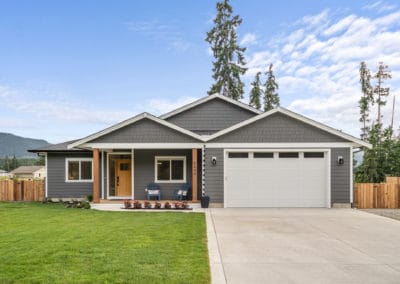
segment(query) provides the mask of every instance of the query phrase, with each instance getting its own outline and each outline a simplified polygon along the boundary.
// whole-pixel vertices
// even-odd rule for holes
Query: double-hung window
[[[92,158],[67,158],[66,161],[66,182],[92,182],[93,180],[93,171]]]
[[[155,156],[155,182],[163,183],[182,183],[186,182],[186,156],[167,156],[169,157]]]

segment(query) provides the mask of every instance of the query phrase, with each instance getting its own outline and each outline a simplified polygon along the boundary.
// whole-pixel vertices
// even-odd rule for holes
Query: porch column
[[[93,201],[94,203],[98,203],[100,202],[99,191],[99,149],[95,148],[94,150],[93,148]]]
[[[192,201],[196,201],[198,200],[197,198],[198,186],[197,184],[198,180],[198,176],[197,159],[197,149],[195,148],[193,149],[192,150]]]

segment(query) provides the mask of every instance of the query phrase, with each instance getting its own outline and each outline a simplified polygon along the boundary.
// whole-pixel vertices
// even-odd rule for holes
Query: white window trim
[[[80,183],[93,182],[93,158],[66,158],[65,161],[65,182],[68,183]],[[78,162],[79,162],[79,179],[77,180],[69,180],[68,177],[68,163],[73,161]],[[92,178],[89,180],[82,180],[81,177],[81,162],[84,161],[89,161],[92,163],[91,172],[92,170],[91,174]]]
[[[186,160],[186,156],[155,156],[154,163],[154,175],[155,173],[154,179],[156,183],[186,183],[186,177],[187,169]],[[172,159],[173,160],[183,160],[183,165],[184,163],[183,170],[183,180],[158,180],[157,176],[157,164],[158,160],[169,160],[171,164]],[[171,179],[171,174],[172,168],[170,165],[170,177]]]

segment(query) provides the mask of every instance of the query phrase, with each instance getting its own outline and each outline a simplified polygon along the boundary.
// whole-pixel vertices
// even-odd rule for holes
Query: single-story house
[[[184,183],[191,183],[191,199],[196,202],[203,196],[209,196],[211,204],[227,207],[330,207],[336,204],[351,204],[353,200],[353,151],[354,147],[371,147],[367,142],[281,107],[263,112],[241,102],[218,94],[208,96],[157,117],[147,113],[143,113],[83,138],[30,151],[45,155],[47,169],[46,196],[52,198],[77,198],[92,194],[95,202],[118,199],[146,199],[146,185],[153,182],[161,186],[161,199],[171,200],[175,190]]]
[[[39,179],[44,179],[46,176],[46,170],[44,166],[20,166],[9,173],[14,177],[16,178],[27,179],[34,179],[32,178]]]
[[[4,177],[2,178],[6,177],[7,178],[12,176],[10,173],[4,170],[1,170],[0,168],[0,177]]]

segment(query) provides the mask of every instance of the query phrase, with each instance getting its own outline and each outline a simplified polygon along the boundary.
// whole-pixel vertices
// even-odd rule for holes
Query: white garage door
[[[328,207],[328,202],[327,173],[328,157],[327,152],[321,151],[287,151],[283,152],[263,150],[256,150],[258,151],[227,152],[225,162],[225,203],[226,207]]]

